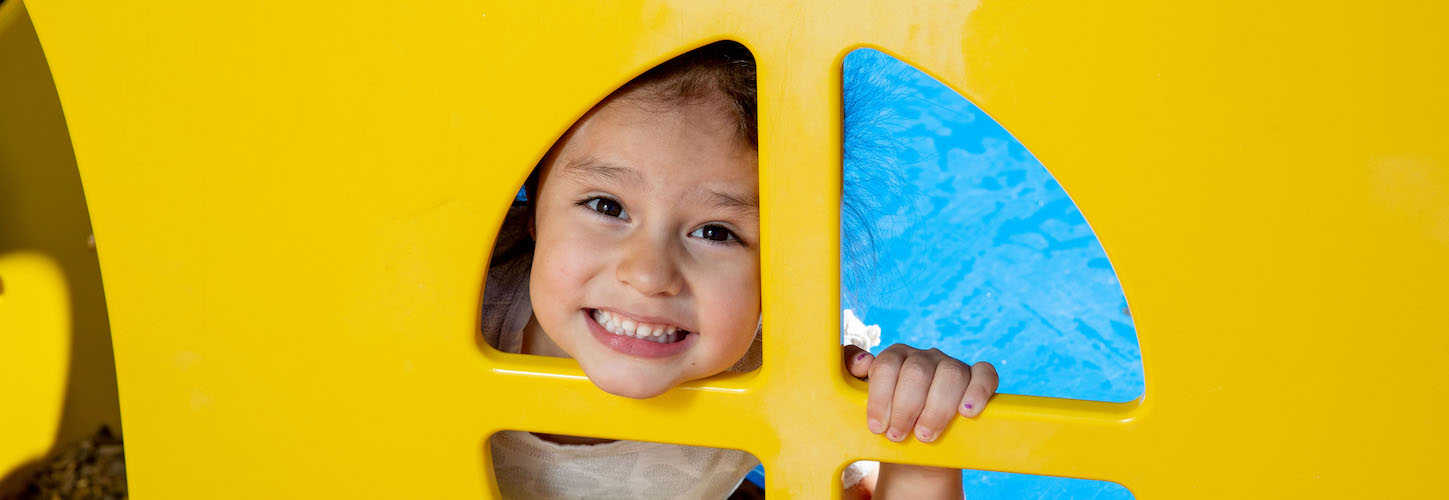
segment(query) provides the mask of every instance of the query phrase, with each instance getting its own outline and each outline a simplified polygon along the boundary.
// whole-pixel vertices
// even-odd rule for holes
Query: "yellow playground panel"
[[[54,445],[65,445],[92,434],[102,423],[120,431],[115,373],[96,253],[87,244],[90,227],[82,189],[60,104],[36,35],[18,1],[0,5],[0,498],[16,489]]]
[[[490,1],[204,2],[185,1],[77,2],[30,0],[27,7],[51,71],[13,77],[54,80],[69,132],[47,140],[71,140],[98,246],[113,340],[131,490],[139,498],[476,498],[493,492],[485,439],[503,429],[741,448],[765,463],[769,496],[819,498],[832,495],[842,466],[867,459],[1116,481],[1141,498],[1436,497],[1449,433],[1443,365],[1449,354],[1449,77],[1446,3],[1404,1],[1367,5],[1314,2],[837,1],[503,3]],[[858,46],[878,47],[933,74],[988,111],[1035,153],[1070,193],[1112,257],[1139,332],[1147,389],[1142,398],[1121,404],[1000,395],[979,419],[956,422],[937,444],[893,443],[865,431],[863,384],[846,379],[838,352],[841,60]],[[641,402],[596,391],[572,361],[504,354],[478,345],[476,328],[486,257],[511,197],[542,153],[575,118],[630,77],[686,49],[727,37],[747,44],[759,59],[760,141],[766,365],[756,373],[705,380]],[[67,292],[48,256],[32,253],[0,256],[0,323],[8,340],[64,312],[26,308]],[[63,358],[6,353],[0,375],[64,376]],[[44,217],[22,206],[0,205],[9,217]],[[0,459],[20,454],[8,438],[0,441]],[[24,15],[12,0],[5,15]]]

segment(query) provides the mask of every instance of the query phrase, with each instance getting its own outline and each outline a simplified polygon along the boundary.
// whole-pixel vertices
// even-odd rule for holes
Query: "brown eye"
[[[611,217],[619,218],[627,220],[628,216],[625,213],[621,204],[614,200],[602,197],[595,197],[585,201],[584,206],[600,214]]]
[[[731,231],[721,226],[715,225],[708,225],[695,230],[689,236],[701,238],[717,242],[726,242],[737,239]]]

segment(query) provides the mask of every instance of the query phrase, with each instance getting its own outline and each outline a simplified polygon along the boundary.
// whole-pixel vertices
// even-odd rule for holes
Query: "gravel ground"
[[[96,434],[58,451],[37,468],[25,487],[19,493],[8,496],[3,500],[122,500],[128,498],[123,446],[121,439],[115,436],[108,427],[102,427]]]

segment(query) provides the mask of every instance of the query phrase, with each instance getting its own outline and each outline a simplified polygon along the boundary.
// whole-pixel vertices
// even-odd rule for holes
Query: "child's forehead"
[[[601,102],[575,124],[576,128],[587,121],[604,122],[610,127],[635,128],[653,123],[667,123],[675,127],[684,126],[688,129],[705,133],[712,139],[722,142],[737,142],[741,150],[753,154],[755,150],[754,141],[744,133],[743,118],[737,104],[721,92],[710,92],[694,96],[680,96],[658,91],[649,85],[620,91]]]
[[[637,170],[639,175],[647,177],[677,177],[710,180],[747,181],[757,185],[757,155],[753,147],[740,139],[727,112],[708,104],[683,103],[679,105],[663,106],[648,102],[637,103],[630,99],[608,101],[584,117],[564,139],[558,160],[566,164],[589,165],[607,164]]]
[[[635,91],[606,99],[581,121],[589,120],[602,123],[612,127],[639,127],[654,123],[668,123],[673,126],[686,125],[699,129],[705,128],[712,129],[710,135],[722,138],[731,138],[737,134],[735,126],[738,120],[735,114],[721,98],[697,99],[686,100],[655,95],[642,90]]]

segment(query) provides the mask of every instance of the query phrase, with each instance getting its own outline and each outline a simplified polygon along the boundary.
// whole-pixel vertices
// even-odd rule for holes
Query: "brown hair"
[[[628,93],[630,99],[670,106],[710,103],[717,103],[736,117],[738,137],[754,151],[758,148],[756,65],[752,54],[742,44],[732,41],[719,41],[688,51],[648,70],[611,93],[603,102]],[[536,199],[538,180],[542,165],[540,161],[524,184],[525,202]]]
[[[739,137],[747,142],[752,149],[757,148],[757,113],[756,68],[753,56],[743,45],[732,41],[720,41],[692,50],[663,63],[638,76],[611,95],[620,95],[636,90],[646,90],[640,97],[672,105],[718,102],[735,115]]]

